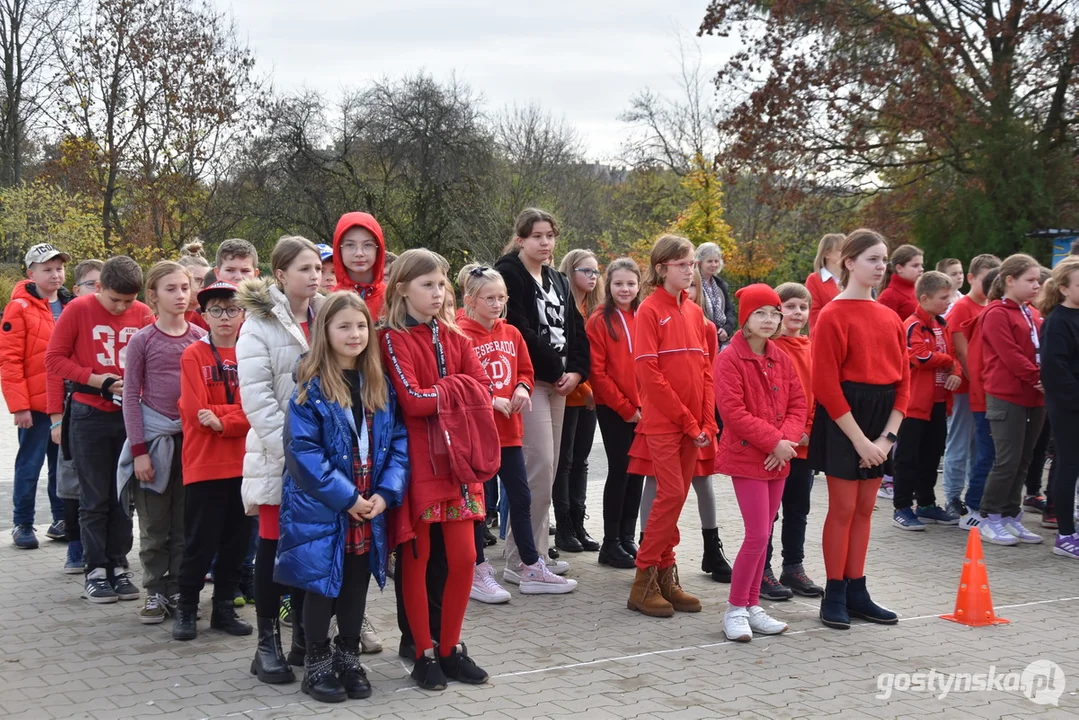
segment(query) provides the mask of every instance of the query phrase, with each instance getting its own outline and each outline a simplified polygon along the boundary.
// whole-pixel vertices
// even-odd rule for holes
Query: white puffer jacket
[[[295,388],[294,373],[298,358],[309,349],[302,329],[293,317],[284,293],[270,280],[252,279],[242,283],[237,294],[238,303],[246,309],[246,317],[240,332],[236,347],[241,403],[251,427],[246,440],[246,451],[243,466],[242,498],[248,514],[256,514],[258,505],[280,505],[284,464],[283,431],[286,410]],[[322,303],[321,295],[312,300],[312,317]]]

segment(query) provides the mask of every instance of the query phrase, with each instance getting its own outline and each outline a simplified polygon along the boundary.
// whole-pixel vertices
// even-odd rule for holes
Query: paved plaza
[[[867,573],[875,599],[901,614],[898,627],[878,627],[856,621],[848,632],[825,629],[817,618],[816,600],[764,603],[768,611],[791,625],[787,634],[742,645],[724,641],[720,620],[728,589],[700,573],[701,540],[693,493],[682,515],[683,541],[678,550],[683,586],[703,599],[704,611],[664,620],[648,618],[625,609],[633,572],[600,567],[593,552],[568,557],[580,588],[572,595],[523,597],[511,585],[512,602],[498,607],[471,602],[463,633],[471,654],[492,675],[489,686],[452,685],[441,694],[417,691],[408,675],[410,666],[395,655],[398,640],[392,591],[371,594],[368,612],[387,645],[383,653],[364,657],[375,692],[370,700],[325,706],[300,693],[298,685],[264,686],[249,673],[255,637],[236,638],[208,629],[209,588],[205,591],[199,639],[185,643],[171,639],[171,624],[140,626],[135,601],[96,606],[80,599],[81,577],[61,574],[65,545],[44,538],[48,509],[43,476],[38,495],[39,551],[17,551],[10,542],[12,473],[16,431],[8,423],[0,435],[0,716],[18,718],[277,718],[315,716],[379,718],[665,718],[958,718],[1079,717],[1079,634],[1075,620],[1079,591],[1079,565],[1052,555],[1048,546],[984,548],[996,611],[1011,624],[974,629],[937,619],[953,609],[967,539],[959,529],[931,526],[922,534],[893,529],[888,501],[878,504]],[[826,486],[817,485],[807,542],[807,571],[823,584],[820,533],[826,505]],[[717,475],[721,534],[733,559],[742,525],[728,480]],[[605,465],[597,434],[590,476],[591,534],[601,535],[600,502]],[[1049,660],[1063,672],[1067,685],[1055,704],[1036,704],[1053,698],[1040,684],[1020,686],[1023,670],[1038,661],[1028,672],[1044,679]],[[952,673],[990,675],[990,691],[968,691],[961,676],[955,687]],[[253,624],[255,611],[248,606],[240,614]],[[501,544],[489,554],[499,568]],[[1029,517],[1026,524],[1051,538]],[[130,558],[138,580],[137,553]]]

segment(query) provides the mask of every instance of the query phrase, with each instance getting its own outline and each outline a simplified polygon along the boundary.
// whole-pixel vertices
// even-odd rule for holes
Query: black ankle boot
[[[360,638],[346,638],[339,636],[334,640],[334,670],[349,699],[362,699],[369,698],[373,692],[360,660]]]
[[[632,532],[631,534],[625,535],[620,538],[620,543],[627,554],[628,554],[635,559],[639,548],[638,544],[633,541]]]
[[[825,593],[820,605],[820,618],[827,627],[838,629],[850,629],[850,618],[847,607],[848,584],[846,580],[839,580],[827,579]]]
[[[702,529],[703,541],[702,571],[710,574],[714,581],[722,583],[731,583],[732,568],[723,551],[723,546],[718,534],[718,528]]]
[[[600,544],[593,538],[589,534],[584,526],[585,512],[583,508],[579,510],[573,511],[573,528],[574,534],[584,551],[594,552],[600,550]]]
[[[252,634],[253,630],[252,626],[239,618],[232,600],[225,601],[214,600],[210,625],[211,629],[218,629],[235,636],[244,636]]]
[[[182,604],[178,607],[176,618],[172,630],[172,635],[173,639],[181,641],[188,641],[197,638],[197,618],[198,608],[197,604],[193,605],[186,605]]]
[[[301,691],[322,702],[332,703],[343,702],[348,696],[345,689],[334,672],[334,654],[330,647],[330,641],[326,640],[318,643],[313,643],[305,654],[304,666],[305,674],[301,686]]]
[[[846,610],[850,616],[860,618],[874,623],[890,625],[897,624],[898,620],[897,614],[876,604],[871,598],[866,587],[866,576],[854,579],[847,578]]]
[[[421,689],[441,691],[446,688],[448,681],[439,661],[436,648],[433,656],[425,653],[416,660],[410,675]]]
[[[280,641],[279,624],[279,618],[266,618],[258,617],[257,621],[258,643],[255,656],[251,666],[251,673],[257,675],[261,682],[271,684],[279,684],[293,682],[295,677],[284,656]]]
[[[442,671],[446,677],[467,684],[485,684],[489,678],[488,673],[480,668],[476,664],[468,655],[466,645],[462,642],[452,650],[449,656],[439,658]]]
[[[287,661],[289,665],[297,667],[305,667],[306,641],[305,634],[301,617],[294,613],[293,619],[291,645],[290,650],[287,656]]]
[[[609,539],[605,538],[600,548],[598,559],[599,564],[615,568],[628,569],[635,567],[635,561],[633,557],[626,552],[619,539]]]
[[[568,516],[564,516],[562,512],[557,512],[555,538],[555,545],[558,549],[566,552],[575,553],[583,552],[584,549],[577,537],[573,522]]]

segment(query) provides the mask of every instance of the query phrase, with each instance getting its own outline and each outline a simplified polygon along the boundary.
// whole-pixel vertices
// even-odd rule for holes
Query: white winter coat
[[[242,497],[247,514],[256,514],[258,505],[280,505],[284,464],[283,431],[286,410],[295,388],[294,373],[298,358],[308,350],[308,343],[302,329],[293,317],[284,293],[270,280],[252,279],[242,283],[237,294],[238,303],[246,309],[246,318],[241,328],[236,348],[241,404],[251,426],[246,439],[246,450],[243,465]],[[320,295],[312,300],[312,310],[316,313],[323,300]]]

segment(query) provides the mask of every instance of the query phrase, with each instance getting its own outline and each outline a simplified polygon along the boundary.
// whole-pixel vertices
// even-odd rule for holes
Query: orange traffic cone
[[[979,532],[976,528],[972,528],[969,533],[965,559],[960,581],[954,614],[939,616],[943,619],[974,627],[1009,623],[1010,621],[996,616],[994,612]]]

